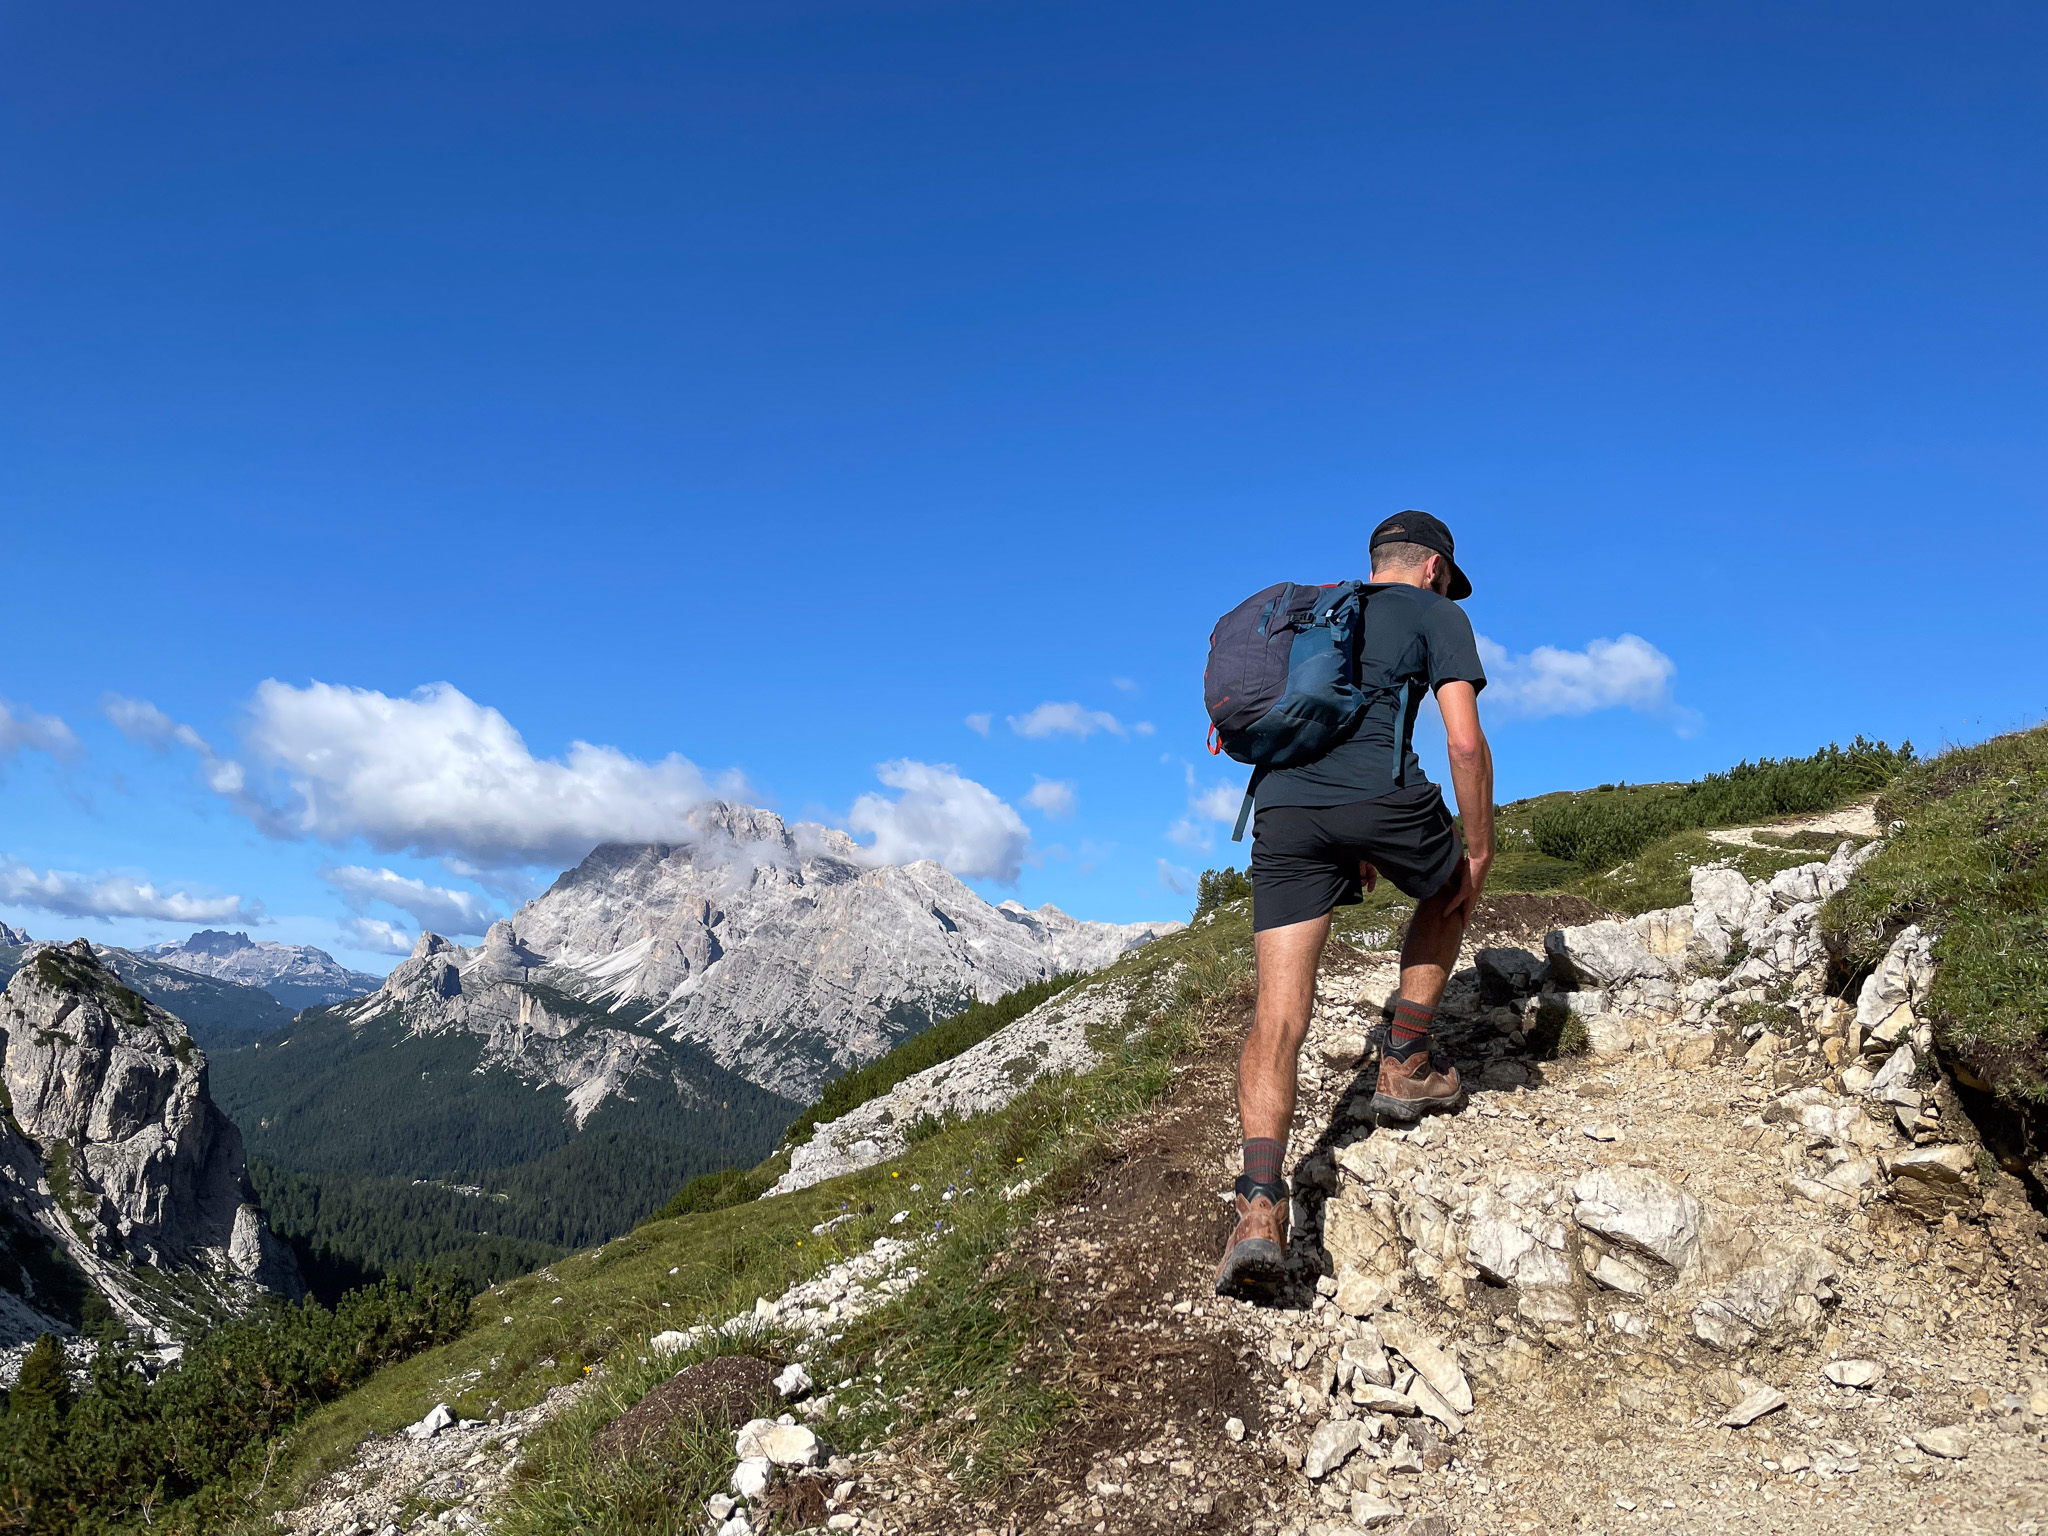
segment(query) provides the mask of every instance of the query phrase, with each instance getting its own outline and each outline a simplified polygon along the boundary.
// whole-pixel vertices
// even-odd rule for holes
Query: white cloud
[[[877,776],[884,785],[903,792],[895,801],[870,792],[856,799],[847,820],[853,832],[873,834],[872,856],[879,863],[903,863],[932,858],[960,877],[1014,882],[1031,847],[1031,833],[1017,812],[985,787],[961,776],[951,764],[932,765],[905,759],[878,765]]]
[[[1193,767],[1187,768],[1187,779],[1190,791],[1185,815],[1170,825],[1165,835],[1169,841],[1192,850],[1207,852],[1214,847],[1213,823],[1234,824],[1243,796],[1242,788],[1219,784],[1202,790],[1196,788]]]
[[[611,748],[577,741],[561,759],[536,758],[505,716],[445,683],[425,686],[406,698],[317,682],[301,689],[270,679],[258,687],[250,705],[247,744],[252,758],[281,775],[289,790],[275,803],[252,784],[241,763],[217,756],[200,736],[139,701],[110,701],[108,714],[139,740],[185,745],[199,754],[208,784],[271,836],[341,845],[359,837],[381,852],[407,851],[459,861],[464,867],[499,870],[534,864],[567,865],[603,842],[685,841],[693,836],[689,811],[719,796],[744,794],[744,781],[731,774],[714,784],[678,754],[648,763]]]
[[[180,922],[261,921],[261,904],[244,901],[240,896],[200,897],[181,891],[161,891],[150,882],[119,874],[93,878],[51,869],[38,874],[31,866],[12,858],[0,857],[0,901],[69,916],[95,918],[138,917]]]
[[[101,700],[102,713],[130,740],[164,753],[174,745],[189,749],[199,758],[202,778],[210,790],[228,799],[235,809],[250,818],[266,835],[288,837],[293,835],[283,824],[280,811],[251,790],[243,764],[222,756],[192,727],[174,720],[151,703],[108,693]]]
[[[989,736],[992,723],[992,714],[985,712],[969,713],[965,718],[965,724],[972,730],[984,738]]]
[[[1483,696],[1486,707],[1522,718],[1577,716],[1615,707],[1696,719],[1673,702],[1671,685],[1677,667],[1669,657],[1638,635],[1624,634],[1616,639],[1595,639],[1579,652],[1541,645],[1526,655],[1510,656],[1502,646],[1481,635],[1476,641],[1490,681]]]
[[[1159,882],[1162,888],[1173,894],[1185,894],[1195,889],[1196,877],[1192,870],[1173,865],[1163,857],[1157,860]]]
[[[1132,730],[1134,734],[1140,737],[1150,737],[1155,734],[1156,728],[1152,722],[1140,720],[1134,723]]]
[[[1035,777],[1034,787],[1024,798],[1025,802],[1055,820],[1067,819],[1075,814],[1077,806],[1077,786],[1071,780],[1049,780]]]
[[[344,945],[375,953],[410,955],[416,941],[405,930],[382,920],[357,916],[343,920],[338,926]]]
[[[1140,691],[1139,686],[1135,680],[1125,677],[1115,677],[1110,679],[1112,685],[1125,695],[1135,695]]]
[[[82,750],[78,739],[69,726],[59,717],[26,712],[16,713],[4,700],[0,700],[0,757],[6,757],[22,751],[41,751],[61,760],[78,756]]]
[[[342,866],[322,870],[322,877],[358,912],[373,902],[381,902],[409,914],[423,927],[448,936],[482,935],[497,917],[487,901],[474,893],[429,885],[420,879],[403,876],[389,869]]]
[[[1006,716],[1007,721],[1015,733],[1028,739],[1040,740],[1059,735],[1071,735],[1083,740],[1099,731],[1123,738],[1128,734],[1124,725],[1113,715],[1104,711],[1084,709],[1079,703],[1046,701],[1022,716]]]

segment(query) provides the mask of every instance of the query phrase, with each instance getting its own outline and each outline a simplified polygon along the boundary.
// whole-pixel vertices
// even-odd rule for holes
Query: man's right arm
[[[1467,920],[1483,889],[1494,856],[1493,801],[1494,777],[1490,747],[1481,728],[1476,704],[1477,690],[1471,682],[1452,680],[1441,684],[1436,696],[1446,731],[1449,768],[1467,844],[1466,867],[1460,905]]]

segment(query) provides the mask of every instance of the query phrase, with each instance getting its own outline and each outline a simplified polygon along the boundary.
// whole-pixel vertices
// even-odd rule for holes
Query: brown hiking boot
[[[1285,1277],[1289,1198],[1285,1185],[1255,1185],[1240,1177],[1235,1200],[1238,1219],[1215,1277],[1215,1293],[1254,1299],[1269,1298],[1278,1290]]]
[[[1377,1122],[1416,1123],[1426,1114],[1456,1110],[1464,1103],[1465,1093],[1456,1069],[1432,1047],[1414,1051],[1404,1062],[1388,1049],[1381,1056],[1377,1087],[1370,1104]]]

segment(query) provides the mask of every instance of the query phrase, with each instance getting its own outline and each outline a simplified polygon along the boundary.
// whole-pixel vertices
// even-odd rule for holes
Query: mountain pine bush
[[[1833,743],[1808,757],[1751,761],[1686,784],[1612,787],[1544,801],[1531,814],[1530,833],[1538,851],[1590,871],[1604,870],[1627,860],[1660,838],[1684,831],[1748,823],[1833,809],[1885,785],[1915,760],[1910,742],[1897,749],[1858,736],[1846,749]]]

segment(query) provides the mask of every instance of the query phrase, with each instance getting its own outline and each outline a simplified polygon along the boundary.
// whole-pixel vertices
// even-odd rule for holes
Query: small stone
[[[1421,1410],[1414,1398],[1402,1392],[1367,1381],[1354,1383],[1351,1392],[1352,1402],[1368,1412],[1401,1416],[1413,1416]]]
[[[1622,1133],[1619,1127],[1611,1122],[1597,1122],[1588,1124],[1582,1128],[1582,1133],[1586,1138],[1600,1142],[1613,1142],[1619,1140]]]
[[[743,1459],[737,1465],[731,1477],[730,1486],[735,1495],[751,1500],[760,1497],[768,1488],[771,1476],[771,1465],[766,1457],[755,1456]]]
[[[843,1511],[829,1516],[826,1522],[827,1531],[854,1531],[860,1523],[859,1515]]]
[[[653,1336],[649,1341],[649,1349],[658,1354],[671,1354],[676,1353],[687,1347],[689,1341],[686,1334],[678,1330],[666,1330]]]
[[[1303,1472],[1310,1480],[1319,1480],[1338,1467],[1359,1448],[1363,1440],[1362,1425],[1356,1420],[1332,1420],[1321,1425],[1311,1438],[1304,1460]]]
[[[815,1433],[806,1426],[777,1424],[759,1436],[759,1453],[775,1465],[809,1467],[819,1460],[819,1446]]]
[[[439,1403],[420,1420],[404,1429],[409,1439],[417,1441],[430,1440],[455,1423],[455,1416],[447,1403]]]
[[[712,1496],[706,1503],[707,1514],[715,1521],[723,1522],[731,1513],[734,1507],[734,1501],[730,1496],[721,1493]]]
[[[1952,1460],[1960,1460],[1968,1455],[1970,1441],[1960,1426],[1933,1427],[1915,1434],[1913,1438],[1916,1445],[1928,1454]]]
[[[1394,1284],[1387,1278],[1367,1274],[1354,1268],[1345,1268],[1339,1271],[1333,1302],[1337,1309],[1352,1317],[1364,1318],[1383,1310],[1391,1301],[1395,1292]]]
[[[1366,1053],[1368,1043],[1365,1035],[1357,1032],[1337,1032],[1325,1038],[1318,1048],[1322,1060],[1331,1067],[1347,1068],[1357,1066]]]
[[[1720,1422],[1725,1426],[1737,1428],[1745,1427],[1762,1417],[1786,1406],[1787,1400],[1783,1393],[1770,1386],[1759,1386],[1751,1391]]]
[[[739,1459],[766,1458],[761,1446],[761,1437],[768,1431],[778,1426],[773,1419],[758,1418],[749,1421],[737,1431],[735,1439],[735,1454]]]
[[[1369,1530],[1388,1526],[1401,1518],[1401,1507],[1358,1490],[1352,1494],[1349,1511],[1352,1524],[1361,1529]]]
[[[1419,1324],[1397,1314],[1390,1314],[1378,1324],[1382,1342],[1402,1356],[1443,1398],[1459,1414],[1472,1412],[1473,1400],[1468,1381],[1456,1362]]]
[[[778,1393],[785,1398],[800,1397],[812,1391],[813,1381],[801,1363],[792,1363],[774,1378],[773,1384]]]
[[[1242,1442],[1246,1432],[1244,1423],[1240,1418],[1233,1416],[1225,1420],[1224,1431],[1227,1438],[1234,1442]]]
[[[1849,1388],[1866,1389],[1874,1387],[1881,1381],[1885,1373],[1885,1367],[1879,1362],[1868,1360],[1836,1360],[1823,1367],[1824,1377],[1835,1385]]]
[[[744,1512],[736,1512],[718,1528],[717,1536],[751,1536],[752,1528]]]
[[[1404,1432],[1390,1448],[1386,1464],[1389,1471],[1403,1474],[1418,1475],[1424,1470],[1422,1455],[1412,1444],[1408,1436]]]

